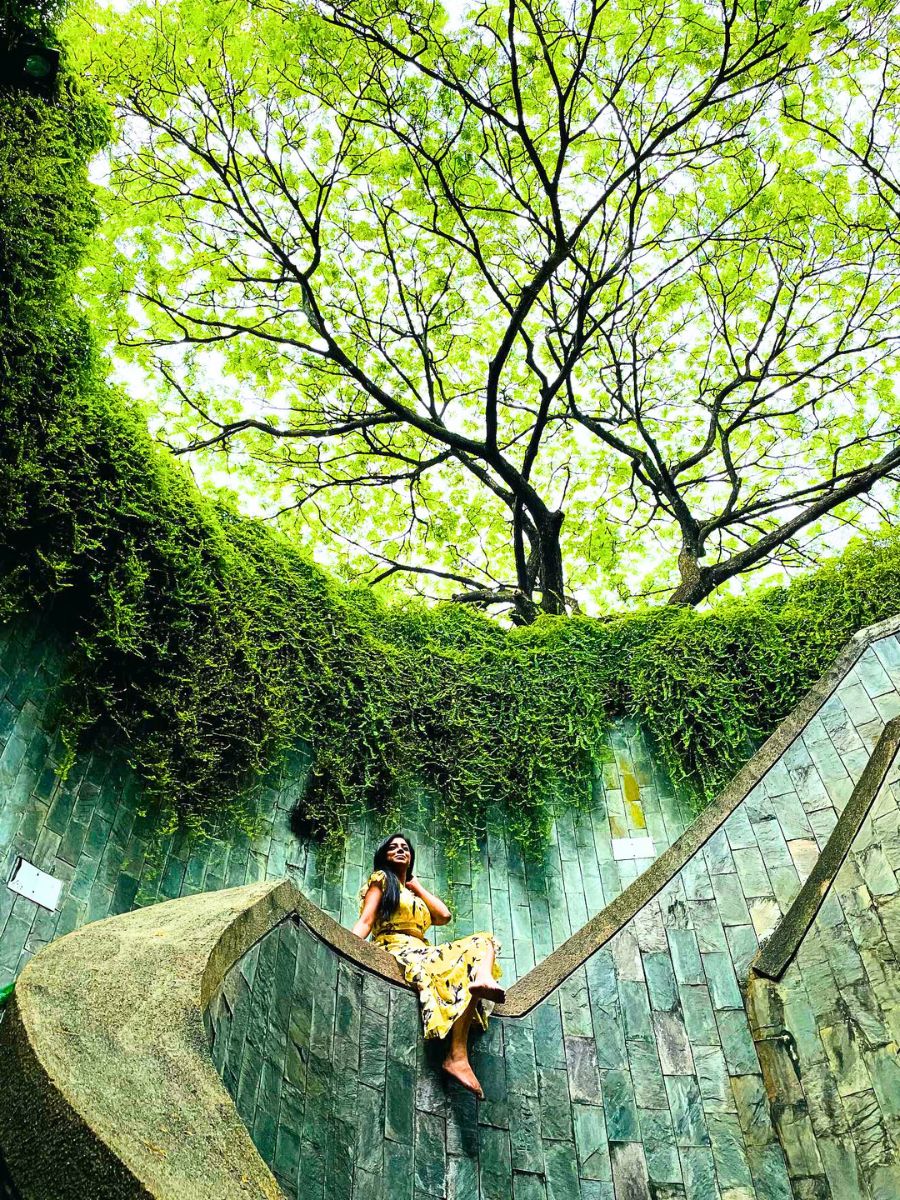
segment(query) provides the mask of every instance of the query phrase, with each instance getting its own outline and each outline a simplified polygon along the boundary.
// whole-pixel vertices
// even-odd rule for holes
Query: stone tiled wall
[[[413,996],[335,957],[304,928],[286,923],[233,971],[209,1013],[214,1056],[259,1147],[290,1196],[445,1198],[449,1200],[674,1200],[773,1200],[829,1194],[791,1187],[791,1175],[772,1119],[744,1000],[750,960],[792,900],[827,839],[887,719],[900,712],[900,644],[891,636],[869,646],[826,702],[703,847],[654,899],[524,1018],[494,1019],[472,1059],[488,1098],[481,1104],[443,1084],[436,1054],[420,1040]],[[860,1084],[858,1114],[873,1130],[872,1105],[893,1131],[897,1107],[872,1079],[868,1089]],[[872,853],[870,867],[888,887],[881,860]],[[835,1055],[846,1053],[849,1035],[831,1047]],[[836,1200],[857,1194],[835,1189]]]
[[[443,1087],[434,1049],[420,1041],[415,996],[340,959],[298,924],[284,924],[232,972],[210,1012],[216,1058],[262,1153],[293,1195],[354,1196],[390,1196],[590,1200],[686,1197],[775,1200],[790,1194],[789,1173],[769,1115],[742,991],[751,957],[793,898],[832,828],[886,720],[900,712],[900,645],[892,635],[870,646],[773,767],[661,894],[524,1018],[494,1020],[474,1059],[489,1098],[483,1104]],[[325,877],[315,849],[291,837],[288,815],[303,784],[306,762],[300,755],[260,796],[263,831],[257,840],[198,844],[159,835],[151,818],[140,815],[140,789],[125,765],[102,753],[85,756],[62,784],[54,771],[61,755],[50,712],[61,664],[51,638],[20,626],[6,631],[0,651],[0,984],[48,939],[93,919],[157,900],[284,874],[345,925],[351,922],[375,823],[360,821],[334,879]],[[613,737],[613,758],[598,771],[590,799],[559,821],[544,864],[526,867],[499,831],[491,834],[479,860],[448,865],[422,842],[422,879],[452,893],[458,916],[447,937],[487,924],[504,940],[507,978],[523,975],[653,860],[616,857],[650,835],[655,858],[689,819],[649,760],[638,730],[624,726]],[[18,853],[65,880],[61,909],[52,915],[8,891],[4,882]],[[856,1095],[872,1094],[893,1124],[874,1077]],[[806,1172],[819,1185],[828,1173]]]
[[[757,978],[751,988],[751,1015],[779,1134],[797,1195],[882,1200],[900,1197],[900,827],[900,773],[896,762],[856,837],[846,859],[794,959],[778,982]]]
[[[296,839],[290,829],[290,813],[305,784],[309,760],[299,752],[258,795],[263,831],[253,843],[244,837],[190,844],[183,836],[162,835],[152,814],[143,815],[140,782],[122,760],[103,751],[82,755],[63,783],[57,774],[63,755],[53,714],[64,658],[48,629],[22,621],[0,631],[0,987],[13,980],[30,956],[48,941],[93,920],[161,900],[272,878],[288,877],[317,905],[344,924],[352,924],[373,848],[385,831],[371,815],[355,820],[343,861],[326,874],[315,845]],[[464,855],[451,866],[442,854],[423,802],[409,807],[406,824],[420,845],[417,868],[425,884],[450,897],[456,921],[434,934],[445,939],[483,927],[495,928],[503,944],[502,964],[507,981],[523,974],[618,893],[680,834],[692,817],[687,806],[676,798],[635,725],[624,721],[611,732],[609,760],[599,765],[589,794],[557,823],[542,863],[525,865],[499,824],[476,856]],[[19,855],[64,882],[60,906],[53,914],[10,891],[6,885]]]

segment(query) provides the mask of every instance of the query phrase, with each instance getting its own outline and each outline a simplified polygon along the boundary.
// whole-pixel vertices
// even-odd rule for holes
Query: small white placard
[[[656,855],[653,839],[649,837],[638,837],[636,838],[612,838],[612,845],[613,856],[615,860],[655,859]]]
[[[19,858],[8,886],[13,891],[52,911],[56,910],[64,882],[37,868],[26,860]]]

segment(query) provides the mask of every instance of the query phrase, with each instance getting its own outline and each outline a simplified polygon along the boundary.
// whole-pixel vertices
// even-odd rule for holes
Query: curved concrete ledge
[[[297,905],[291,884],[270,882],[221,892],[196,895],[92,924],[46,947],[24,970],[0,1032],[0,1077],[3,1081],[3,1102],[0,1106],[0,1146],[23,1200],[127,1200],[133,1197],[179,1200],[279,1200],[281,1192],[257,1151],[209,1057],[202,1016],[204,1006],[232,964]]]

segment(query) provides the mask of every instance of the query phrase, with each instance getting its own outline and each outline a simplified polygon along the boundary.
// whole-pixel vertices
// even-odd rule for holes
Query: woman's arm
[[[376,883],[372,883],[368,889],[365,896],[362,910],[359,918],[352,929],[353,933],[364,940],[369,936],[374,923],[382,896],[382,887]]]
[[[445,925],[452,920],[452,915],[446,905],[438,898],[424,888],[415,876],[406,882],[407,888],[424,901],[430,912],[432,923],[437,926]]]

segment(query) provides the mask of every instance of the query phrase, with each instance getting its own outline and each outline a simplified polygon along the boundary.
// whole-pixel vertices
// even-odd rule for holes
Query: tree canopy
[[[40,705],[51,698],[62,728],[52,756],[90,746],[122,751],[138,773],[144,804],[190,832],[219,832],[235,823],[254,835],[254,789],[281,781],[302,825],[337,840],[362,802],[388,814],[411,796],[427,795],[445,849],[478,836],[497,815],[522,847],[536,849],[559,807],[587,800],[612,720],[630,714],[646,728],[675,781],[701,802],[714,794],[793,706],[854,630],[897,614],[900,591],[900,536],[859,545],[789,586],[716,602],[708,612],[666,605],[604,620],[543,615],[527,627],[506,629],[466,605],[383,605],[369,588],[337,585],[287,538],[195,487],[185,466],[150,438],[141,406],[104,380],[106,365],[72,290],[98,218],[86,167],[112,134],[106,108],[74,73],[65,47],[55,88],[0,87],[0,500],[0,620],[23,619],[12,635]],[[58,650],[65,665],[60,690],[52,667]]]
[[[371,583],[393,576],[479,606],[506,604],[520,622],[573,609],[579,596],[654,594],[695,605],[728,580],[769,562],[802,563],[841,521],[857,519],[862,502],[890,504],[900,455],[894,387],[899,329],[898,186],[889,166],[896,135],[897,87],[887,66],[898,39],[890,4],[664,0],[511,0],[450,13],[430,0],[227,0],[166,0],[113,15],[83,7],[75,25],[83,65],[122,115],[121,140],[111,159],[106,223],[86,289],[99,298],[121,345],[152,371],[162,390],[153,425],[168,444],[206,464],[238,463],[270,509],[311,538],[333,537],[350,549],[350,567]]]

